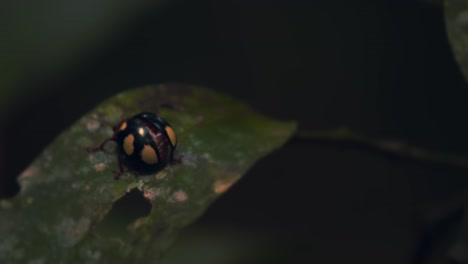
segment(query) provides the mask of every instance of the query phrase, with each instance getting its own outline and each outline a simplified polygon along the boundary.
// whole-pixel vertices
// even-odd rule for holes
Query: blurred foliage
[[[296,123],[275,121],[257,114],[244,104],[228,96],[219,94],[205,88],[173,84],[150,86],[121,93],[101,104],[56,138],[52,144],[20,175],[21,193],[12,199],[0,201],[0,263],[14,263],[30,261],[41,263],[61,262],[112,263],[157,262],[162,252],[172,243],[179,229],[190,223],[200,216],[213,200],[230,188],[257,160],[282,145],[295,131]],[[182,164],[169,165],[160,172],[149,175],[134,176],[131,172],[126,172],[120,180],[114,180],[112,174],[118,167],[114,144],[105,151],[91,154],[86,151],[87,147],[96,145],[112,134],[111,127],[123,118],[143,111],[156,112],[169,121],[178,135],[179,143],[176,153],[182,156]],[[135,212],[135,208],[148,208],[139,212]]]
[[[16,100],[23,99],[25,94],[29,97],[39,93],[48,92],[43,90],[31,89],[31,84],[44,79],[62,75],[68,71],[72,70],[86,58],[92,57],[94,50],[98,49],[126,30],[132,20],[135,20],[142,11],[159,7],[164,1],[125,1],[119,0],[115,1],[107,0],[97,2],[88,0],[81,1],[59,0],[48,0],[44,1],[12,1],[2,2],[0,12],[0,121],[4,116],[5,112]]]
[[[447,32],[449,39],[455,58],[459,64],[461,70],[466,80],[468,80],[468,1],[450,0],[445,0],[445,14],[446,26]]]
[[[453,54],[466,81],[468,81],[468,1],[452,0],[445,0],[445,18],[447,33],[451,46]],[[455,242],[450,248],[448,253],[451,258],[459,263],[468,263],[468,218],[466,214],[467,210],[466,201],[466,194],[462,198],[462,207],[465,207],[464,219],[461,227],[457,227],[456,231],[452,231],[451,238],[455,237]],[[452,233],[458,232],[456,236]]]

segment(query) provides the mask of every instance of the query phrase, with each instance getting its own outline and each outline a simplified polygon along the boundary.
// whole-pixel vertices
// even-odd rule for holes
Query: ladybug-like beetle
[[[99,147],[90,149],[91,152],[102,151],[105,145],[108,141],[115,141],[117,144],[119,166],[120,170],[113,176],[118,179],[124,171],[123,163],[134,170],[136,174],[145,173],[151,173],[161,169],[167,164],[174,160],[174,151],[177,145],[177,138],[174,131],[167,121],[152,113],[144,112],[119,122],[113,129],[114,133],[111,137],[106,139]]]

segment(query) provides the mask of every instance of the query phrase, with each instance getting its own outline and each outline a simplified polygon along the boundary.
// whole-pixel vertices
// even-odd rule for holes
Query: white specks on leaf
[[[208,163],[213,164],[214,162],[214,161],[209,153],[206,152],[202,154],[202,157],[208,161]]]
[[[154,190],[154,194],[153,192],[155,198],[158,197],[167,197],[169,194],[171,190],[171,189],[167,187],[168,188],[162,188],[152,189]]]
[[[90,153],[88,156],[89,161],[90,163],[94,163],[98,160],[97,159],[95,154],[97,153]]]
[[[100,163],[98,163],[94,165],[95,170],[98,171],[102,171],[106,168],[106,164],[102,162]]]
[[[131,183],[127,186],[126,191],[127,193],[131,191],[132,189],[137,188],[138,188],[138,187],[137,183],[133,182]]]
[[[201,146],[202,144],[203,146],[203,143],[199,138],[194,136],[195,135],[189,134],[188,136],[188,140],[190,141],[193,146],[193,147],[197,148]]]
[[[145,181],[141,179],[140,179],[138,183],[138,186],[137,186],[139,190],[143,190],[143,188]]]
[[[75,189],[79,189],[82,185],[82,183],[78,182],[73,182],[71,185],[72,188]]]
[[[155,199],[157,190],[154,188],[149,188],[151,189],[144,190],[143,194],[145,198],[151,201],[153,201]]]
[[[196,168],[197,166],[197,157],[194,153],[190,152],[186,152],[182,153],[182,158],[181,160],[182,164],[187,165],[191,167]]]
[[[88,249],[84,252],[83,251],[84,258],[89,260],[92,261],[98,261],[101,257],[101,252],[96,250],[97,251],[95,251]]]
[[[152,181],[152,178],[151,177],[141,176],[139,182],[141,183],[140,190],[142,190],[143,186],[144,185]]]
[[[174,202],[178,203],[186,201],[188,198],[187,194],[183,191],[179,190],[175,192],[174,192],[171,196],[169,200],[170,202]]]
[[[85,174],[96,172],[94,171],[101,172],[106,171],[110,163],[112,167],[114,161],[115,163],[115,159],[113,155],[109,155],[103,152],[96,152],[98,153],[93,153],[88,155],[89,162],[90,162],[92,167],[88,166],[84,166],[80,168],[80,174],[82,174],[87,175]]]
[[[87,232],[90,226],[90,219],[83,217],[77,220],[68,217],[63,219],[54,229],[57,239],[60,243],[57,243],[65,248],[69,248],[72,247],[78,243],[83,237]]]
[[[155,177],[156,177],[156,179],[160,180],[165,178],[167,176],[167,172],[165,171],[161,171],[157,173]]]
[[[95,120],[91,120],[86,123],[86,127],[89,132],[93,132],[99,129],[100,127],[101,126],[99,121]]]
[[[132,190],[136,188],[140,190],[141,191],[143,190],[144,184],[145,184],[143,180],[140,179],[138,182],[134,182],[130,183],[127,187],[126,192],[130,192]]]

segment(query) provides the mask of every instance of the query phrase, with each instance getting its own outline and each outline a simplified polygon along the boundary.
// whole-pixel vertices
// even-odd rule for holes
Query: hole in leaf
[[[126,234],[127,227],[133,222],[139,218],[148,216],[151,210],[152,206],[150,202],[145,198],[142,192],[138,189],[134,188],[114,203],[111,209],[104,218],[98,225],[96,228],[96,232],[102,235],[107,235],[118,236]]]

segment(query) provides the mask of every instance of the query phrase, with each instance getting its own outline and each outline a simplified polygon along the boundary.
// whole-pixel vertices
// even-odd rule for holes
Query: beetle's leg
[[[138,171],[135,170],[131,173],[135,176],[133,177],[137,177],[141,175],[140,174]]]
[[[170,162],[170,164],[180,164],[182,163],[183,155],[180,155],[174,154],[171,159]]]
[[[124,169],[122,159],[120,155],[118,155],[118,160],[119,170],[118,172],[114,171],[114,179],[117,180],[119,179],[124,172]]]
[[[106,138],[99,146],[95,147],[90,147],[86,150],[88,150],[88,152],[92,153],[100,151],[104,151],[104,148],[106,144],[110,141],[115,141],[115,136],[111,136],[113,137]]]

